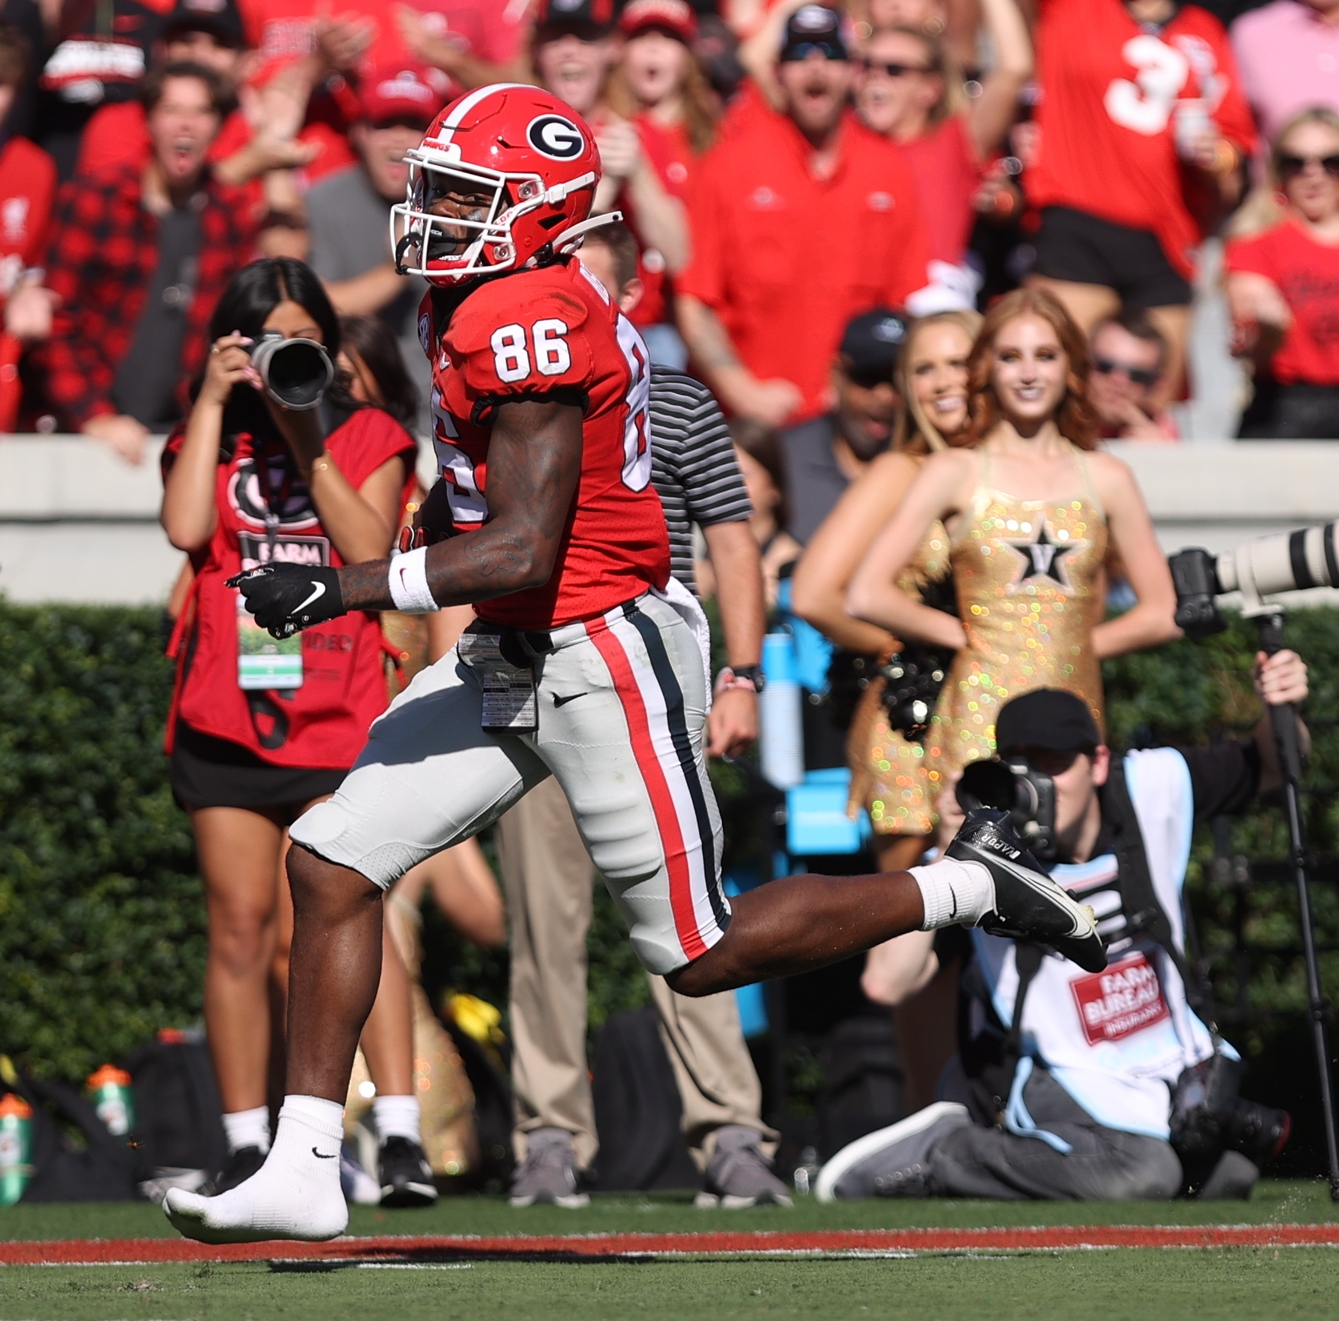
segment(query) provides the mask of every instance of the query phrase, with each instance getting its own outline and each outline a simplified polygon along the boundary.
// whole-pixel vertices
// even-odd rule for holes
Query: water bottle
[[[110,1064],[104,1064],[88,1078],[85,1089],[98,1117],[114,1137],[127,1137],[134,1125],[134,1106],[131,1074]]]
[[[762,660],[766,684],[759,700],[761,766],[765,778],[778,789],[789,789],[804,781],[802,714],[802,695],[797,676],[793,640],[787,632],[768,633],[764,639]]]
[[[0,1096],[0,1207],[11,1206],[19,1201],[32,1175],[31,1157],[32,1139],[32,1108],[20,1097],[13,1092]]]

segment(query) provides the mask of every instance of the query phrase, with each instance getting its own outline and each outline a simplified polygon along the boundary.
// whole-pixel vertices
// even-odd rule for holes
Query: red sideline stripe
[[[821,1253],[875,1251],[939,1252],[1112,1248],[1183,1248],[1339,1246],[1339,1223],[1308,1225],[1117,1226],[786,1232],[725,1231],[670,1234],[636,1233],[553,1236],[404,1236],[346,1237],[326,1243],[272,1242],[213,1246],[182,1239],[100,1239],[0,1242],[0,1264],[219,1262],[268,1260],[395,1261],[449,1257],[458,1259],[537,1256],[598,1257],[657,1254]]]
[[[696,921],[686,855],[677,809],[651,736],[648,712],[630,663],[618,638],[612,632],[602,617],[586,622],[588,635],[611,671],[628,723],[633,749],[650,797],[660,830],[670,883],[670,896],[677,934],[686,958],[692,961],[708,951]]]

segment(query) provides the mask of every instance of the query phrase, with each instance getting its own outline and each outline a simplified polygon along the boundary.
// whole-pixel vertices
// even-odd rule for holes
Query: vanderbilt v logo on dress
[[[1005,543],[1020,557],[1019,571],[1010,585],[1010,593],[1016,593],[1033,579],[1051,580],[1067,595],[1073,595],[1075,588],[1068,571],[1068,557],[1087,547],[1089,543],[1083,539],[1070,540],[1063,537],[1053,538],[1043,519],[1034,538],[1023,540],[1008,539]]]

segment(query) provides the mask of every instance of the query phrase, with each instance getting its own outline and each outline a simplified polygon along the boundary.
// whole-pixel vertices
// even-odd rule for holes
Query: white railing
[[[157,520],[161,490],[158,463],[161,441],[151,442],[144,464],[131,467],[103,445],[76,436],[0,436],[0,590],[13,602],[53,601],[151,604],[164,602],[181,564],[181,555],[168,545]],[[1339,518],[1339,442],[1249,442],[1226,445],[1112,445],[1112,451],[1131,464],[1145,493],[1165,550],[1196,544],[1218,552],[1251,537]],[[432,471],[429,450],[419,468]]]

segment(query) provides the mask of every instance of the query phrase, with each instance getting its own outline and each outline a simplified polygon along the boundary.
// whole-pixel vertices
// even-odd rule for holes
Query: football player
[[[374,1000],[380,966],[382,893],[415,863],[479,831],[550,773],[558,777],[591,855],[614,895],[643,964],[692,996],[826,964],[906,931],[962,922],[1048,942],[1093,970],[1106,963],[1091,913],[1033,870],[1009,828],[991,820],[968,823],[944,860],[908,873],[850,878],[791,876],[728,902],[719,883],[721,827],[701,748],[708,697],[705,621],[694,601],[670,580],[666,524],[651,480],[647,353],[638,333],[571,253],[584,229],[601,167],[591,130],[569,106],[535,87],[502,84],[471,91],[440,115],[410,159],[409,200],[398,209],[397,261],[431,283],[420,324],[433,367],[434,445],[443,470],[434,503],[449,505],[446,536],[383,561],[331,570],[269,566],[234,579],[257,621],[280,637],[353,610],[425,611],[472,602],[479,617],[447,656],[417,677],[372,726],[366,748],[340,790],[293,825],[289,869],[294,901],[287,1092],[268,1161],[254,1177],[215,1199],[173,1190],[164,1210],[180,1231],[207,1242],[335,1237],[348,1223],[338,1174],[343,1102],[359,1030]]]

